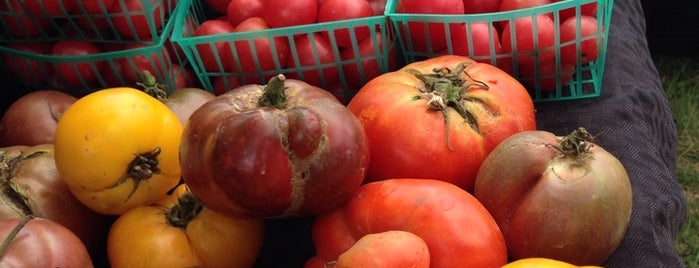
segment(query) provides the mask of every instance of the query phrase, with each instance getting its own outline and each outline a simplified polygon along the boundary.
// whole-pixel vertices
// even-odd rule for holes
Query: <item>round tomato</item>
[[[22,2],[25,9],[29,14],[37,16],[48,16],[67,15],[73,12],[73,11],[76,6],[76,0],[24,0],[17,2]]]
[[[57,126],[55,140],[55,158],[57,169],[72,192],[83,204],[100,213],[114,215],[122,214],[132,208],[143,205],[147,205],[159,199],[180,181],[179,148],[182,125],[175,113],[157,99],[139,90],[132,88],[110,88],[94,92],[79,99],[65,111]]]
[[[110,266],[114,268],[130,267],[252,267],[262,247],[264,231],[264,221],[260,219],[242,219],[226,217],[203,206],[182,184],[175,189],[174,193],[153,205],[136,207],[120,216],[111,227],[107,241],[108,254]]]
[[[574,65],[579,62],[583,65],[587,63],[598,59],[598,37],[603,39],[603,35],[598,35],[598,22],[596,18],[591,16],[582,15],[578,17],[571,17],[561,22],[559,29],[560,33],[560,41],[562,45],[560,50],[561,56],[561,61],[567,63]]]
[[[229,42],[225,41],[219,41],[211,44],[207,42],[207,43],[196,44],[196,48],[200,63],[203,69],[210,72],[222,72],[230,69],[230,65],[235,60],[229,57],[231,55],[230,50],[231,48]],[[198,26],[195,29],[193,36],[200,36],[224,34],[234,32],[235,27],[225,20],[211,19],[203,22]]]
[[[253,17],[263,17],[265,11],[264,0],[231,0],[227,7],[226,15],[230,23],[235,26],[247,19]]]
[[[530,258],[526,258],[517,260],[509,263],[500,268],[603,268],[598,266],[579,266],[575,265],[565,262],[547,258],[543,258],[534,257]]]
[[[28,38],[33,38],[38,36],[51,26],[51,22],[49,18],[32,16],[23,6],[22,1],[16,0],[0,1],[0,18],[3,22],[13,37]]]
[[[518,133],[503,141],[486,159],[479,170],[474,189],[474,194],[494,217],[506,239],[510,258],[514,260],[523,258],[540,257],[550,258],[578,265],[599,265],[610,256],[620,243],[630,220],[632,205],[632,193],[629,178],[621,162],[600,146],[593,143],[592,136],[582,127],[563,137],[558,137],[552,133],[543,131],[527,131]]]
[[[324,22],[354,19],[368,17],[373,15],[373,10],[370,3],[365,0],[325,0],[319,7],[317,20],[320,22]],[[337,46],[344,47],[348,47],[352,46],[352,38],[353,38],[348,29],[340,29],[333,32],[333,33]],[[350,27],[354,33],[355,40],[361,40],[367,37],[371,32],[368,26],[362,26],[358,27]],[[330,40],[330,31],[322,31],[323,35]]]
[[[266,85],[248,84],[230,91],[203,105],[192,114],[184,130],[181,149],[182,176],[192,191],[206,206],[226,215],[242,217],[283,217],[316,215],[333,209],[344,203],[363,181],[368,162],[369,150],[365,134],[356,118],[329,92],[298,80],[288,79],[279,74]]]
[[[351,100],[348,107],[360,120],[369,139],[371,156],[367,180],[372,181],[396,177],[432,178],[448,181],[468,190],[472,189],[478,168],[491,150],[504,139],[517,132],[536,129],[533,101],[524,87],[510,75],[491,65],[477,62],[462,56],[446,55],[412,63],[396,71],[383,74],[368,82]]]
[[[264,0],[264,6],[267,7],[264,13],[264,18],[271,28],[276,28],[290,26],[310,24],[316,22],[318,10],[318,4],[317,0],[285,0],[281,6],[279,0]]]
[[[340,255],[349,249],[365,235],[396,230],[406,231],[414,234],[423,239],[429,250],[430,259],[429,263],[432,268],[475,267],[500,267],[507,262],[507,251],[504,238],[490,214],[471,194],[452,184],[443,181],[427,179],[396,178],[365,184],[357,190],[344,206],[316,218],[312,227],[312,235],[317,254],[306,262],[306,268],[323,268],[327,263],[337,260]],[[381,254],[376,258],[387,258],[386,262],[395,262],[394,258],[406,258],[400,255]],[[400,247],[411,247],[414,245],[403,245]]]
[[[544,5],[551,3],[551,0],[501,0],[499,11],[506,11],[515,10],[533,7]]]
[[[510,53],[517,52],[517,61],[521,64],[542,64],[554,61],[555,51],[551,49],[554,45],[555,39],[554,40],[555,22],[547,15],[539,15],[532,17],[522,17],[515,19],[513,25],[510,20],[504,24],[501,41],[505,53]]]
[[[65,227],[60,224],[48,219],[26,216],[21,218],[11,218],[0,220],[0,236],[4,238],[3,244],[7,243],[8,246],[4,250],[0,259],[0,267],[81,267],[92,268],[93,264],[85,246],[77,236]]]
[[[121,0],[120,3],[114,4],[109,11],[111,16],[112,21],[118,33],[126,37],[137,39],[149,39],[157,36],[158,32],[164,24],[164,20],[167,10],[164,10],[162,2],[167,2],[160,0]]]
[[[2,59],[9,68],[4,69],[9,73],[9,77],[15,78],[19,80],[24,84],[28,85],[34,88],[38,88],[47,85],[48,78],[53,76],[53,67],[50,63],[35,59],[31,59],[14,53],[2,53]],[[14,42],[2,44],[11,49],[23,52],[37,54],[50,54],[53,43],[51,42]]]
[[[58,85],[59,88],[67,88],[73,90],[77,90],[89,88],[95,85],[97,78],[107,66],[106,61],[98,61],[84,60],[76,62],[70,61],[56,63],[54,66],[55,71],[54,74],[58,80],[63,85]],[[58,56],[73,56],[78,57],[86,55],[97,54],[102,52],[100,48],[95,44],[91,42],[75,40],[62,40],[57,42],[52,46],[51,54]]]
[[[365,83],[374,78],[387,71],[395,71],[398,67],[398,56],[394,46],[387,52],[382,51],[390,47],[386,44],[381,32],[374,32],[373,36],[369,36],[358,43],[357,48],[358,55],[353,47],[344,48],[341,52],[340,56],[342,61],[345,62],[342,67],[343,74],[348,85],[354,90],[361,88]],[[384,55],[387,55],[387,68],[382,68],[379,58]]]
[[[269,38],[265,37],[252,38],[252,43],[247,40],[237,40],[233,44],[235,54],[230,57],[238,60],[231,62],[232,68],[238,72],[251,73],[257,73],[271,71],[278,69],[282,69],[286,63],[289,52],[288,40],[284,37]],[[260,31],[270,29],[265,20],[260,17],[251,17],[241,22],[235,27],[234,32],[243,32]],[[228,53],[234,52],[228,49]]]
[[[337,261],[328,263],[328,264],[335,263],[334,268],[350,268],[354,267],[371,268],[398,267],[425,268],[429,268],[430,262],[429,248],[422,238],[410,232],[399,230],[391,230],[383,232],[367,234],[362,237],[353,245],[349,249],[338,256]]]
[[[135,83],[142,80],[143,72],[147,70],[150,74],[161,78],[166,76],[172,69],[172,65],[167,50],[163,50],[159,51],[152,51],[148,54],[131,52],[133,56],[126,57],[119,59],[123,62],[120,63],[122,74],[128,83]],[[124,46],[121,50],[133,50],[147,48],[151,45],[141,43],[131,43]]]
[[[24,95],[13,102],[7,109],[0,120],[0,146],[22,145],[31,146],[42,144],[53,144],[57,123],[62,113],[78,99],[64,92],[49,90],[37,90]]]
[[[333,84],[339,80],[339,68],[334,64],[336,60],[333,47],[328,39],[319,33],[314,33],[310,35],[302,35],[295,38],[294,41],[296,50],[293,54],[298,57],[290,56],[288,57],[286,65],[289,68],[294,68],[303,69],[300,72],[295,70],[285,74],[290,78],[302,80],[312,85],[322,87],[326,87]]]
[[[420,48],[420,50],[425,49],[424,52],[431,52],[438,51],[445,47],[448,41],[446,38],[444,23],[438,22],[429,22],[409,21],[407,26],[410,37],[405,40],[411,40],[413,46]],[[425,14],[454,14],[452,15],[464,14],[464,2],[461,0],[399,0],[396,5],[395,12],[400,13]],[[427,24],[427,31],[425,31],[425,24]]]
[[[500,5],[503,0],[463,0],[465,12],[463,13],[468,14],[473,14],[493,12],[499,11]]]

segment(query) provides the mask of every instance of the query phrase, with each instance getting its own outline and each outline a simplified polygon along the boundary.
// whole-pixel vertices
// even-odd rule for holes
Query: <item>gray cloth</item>
[[[608,41],[607,58],[600,97],[590,99],[537,104],[537,120],[539,129],[550,131],[563,136],[579,126],[586,127],[596,138],[596,142],[620,159],[630,176],[634,198],[631,222],[619,248],[605,263],[605,267],[685,267],[675,250],[675,239],[686,218],[686,206],[683,193],[675,180],[676,146],[677,134],[670,108],[648,49],[645,30],[645,19],[641,3],[637,0],[615,0]]]

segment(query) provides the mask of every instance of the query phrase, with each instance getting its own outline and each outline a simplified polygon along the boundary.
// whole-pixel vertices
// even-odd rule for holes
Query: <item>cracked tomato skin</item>
[[[489,64],[475,62],[468,57],[448,55],[411,63],[396,71],[383,74],[371,80],[361,88],[348,105],[348,109],[358,117],[364,128],[370,144],[370,163],[366,182],[398,177],[429,178],[447,181],[471,192],[478,169],[485,158],[502,140],[516,133],[536,129],[533,101],[522,84],[505,72]],[[463,100],[456,100],[442,109],[434,109],[440,102],[435,93],[420,92],[426,85],[416,74],[430,74],[434,69],[446,68],[455,71],[461,63],[466,67],[459,77],[472,85],[460,93],[452,91],[451,96],[462,96]],[[461,106],[468,117],[464,117],[457,111],[456,106]],[[469,74],[472,80],[468,80],[464,72]]]
[[[179,163],[179,145],[183,126],[177,116],[162,102],[140,90],[126,87],[119,87],[100,90],[87,95],[77,100],[63,115],[57,125],[55,140],[55,153],[56,169],[77,199],[91,209],[99,213],[111,215],[119,215],[134,207],[148,205],[161,198],[179,182],[181,173]],[[135,172],[132,164],[137,158],[150,160],[137,164],[143,172]],[[142,179],[133,179],[136,175]]]

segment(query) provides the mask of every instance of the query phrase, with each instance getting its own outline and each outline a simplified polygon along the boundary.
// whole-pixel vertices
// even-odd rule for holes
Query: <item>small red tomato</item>
[[[368,17],[373,15],[373,11],[370,3],[365,0],[325,0],[319,8],[317,19],[318,22],[327,22],[332,21],[354,19]],[[360,25],[360,26],[336,30],[333,33],[337,46],[342,47],[348,47],[352,45],[352,37],[350,33],[350,30],[354,32],[355,36],[354,37],[356,42],[365,38],[369,35],[371,31],[367,25]],[[330,40],[330,31],[324,31],[323,35]]]

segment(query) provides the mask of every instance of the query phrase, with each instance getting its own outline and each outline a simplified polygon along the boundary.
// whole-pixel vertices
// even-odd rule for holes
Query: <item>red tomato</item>
[[[49,27],[51,22],[48,18],[36,17],[31,17],[22,5],[22,1],[18,0],[0,1],[0,17],[13,37],[32,38],[40,35]]]
[[[266,37],[261,37],[252,39],[252,47],[249,39],[234,41],[233,45],[235,52],[231,57],[239,61],[240,67],[235,61],[231,63],[232,69],[238,72],[245,72],[250,73],[270,71],[283,68],[287,60],[289,52],[288,42],[285,37],[280,36],[271,39]],[[245,20],[235,27],[234,32],[239,32],[260,31],[269,29],[269,27],[264,19],[260,17],[252,17]]]
[[[233,60],[230,56],[230,45],[228,41],[219,41],[214,43],[205,43],[197,44],[196,47],[197,53],[201,62],[203,69],[210,72],[221,72],[229,69],[230,65]],[[207,20],[200,24],[195,30],[193,36],[199,36],[223,34],[234,32],[235,27],[228,22],[223,20],[214,19],[212,20]]]
[[[361,41],[357,47],[359,54],[356,54],[355,49],[351,47],[346,48],[342,50],[340,55],[343,62],[348,61],[348,63],[344,63],[342,67],[343,72],[348,85],[354,89],[358,89],[370,80],[387,71],[392,71],[397,69],[398,63],[397,54],[394,48],[387,52],[382,52],[389,47],[384,42],[381,32],[375,32],[374,36],[370,36]],[[382,58],[380,62],[378,59],[385,56],[388,58]],[[387,66],[382,67],[380,64],[387,64]],[[384,60],[389,62],[384,63]]]
[[[597,13],[598,6],[597,5],[597,1],[593,2],[591,2],[580,6],[580,15],[592,16],[594,17]],[[564,9],[559,12],[561,22],[562,21],[563,21],[571,17],[572,17],[576,16],[576,12],[577,12],[575,7],[570,8]],[[551,2],[558,2],[562,0],[560,0],[551,0]]]
[[[73,0],[79,3],[78,6],[82,6],[82,7],[87,14],[104,14],[105,11],[110,9],[114,4],[118,2],[118,0]]]
[[[318,10],[318,4],[317,0],[288,0],[281,2],[277,0],[263,0],[266,7],[267,7],[265,12],[264,17],[270,27],[274,28],[299,25],[310,24],[316,22]]]
[[[185,182],[205,206],[226,215],[236,217],[275,218],[318,215],[336,208],[345,202],[363,181],[368,162],[369,150],[365,134],[356,118],[329,92],[298,80],[284,79],[283,75],[276,76],[266,85],[248,84],[230,91],[203,105],[192,114],[184,130],[180,149],[182,176]]]
[[[260,17],[264,16],[265,8],[264,4],[264,0],[231,0],[227,8],[226,14],[228,19],[232,25],[236,26],[243,21],[251,17]]]
[[[66,86],[70,88],[80,89],[89,88],[95,84],[97,78],[107,66],[105,61],[85,61],[83,62],[66,62],[56,63],[54,67],[58,79]],[[51,55],[68,56],[80,56],[101,53],[101,51],[97,45],[91,42],[70,40],[62,40],[56,42],[52,48]]]
[[[507,263],[507,251],[504,239],[496,223],[482,204],[470,194],[454,185],[443,181],[426,179],[396,178],[387,180],[365,184],[357,190],[343,207],[317,217],[312,226],[312,235],[317,254],[306,262],[305,268],[323,268],[327,263],[335,260],[365,235],[397,230],[410,232],[423,239],[429,250],[430,259],[429,266],[435,268],[474,267],[499,267]],[[387,258],[385,262],[395,262],[394,258],[406,258],[405,256],[385,254],[376,258]]]
[[[403,267],[420,268],[430,268],[430,259],[429,248],[423,239],[416,235],[410,232],[398,230],[390,230],[384,232],[368,234],[362,237],[346,251],[339,255],[333,267],[329,265],[325,267],[346,268],[358,267],[367,268]]]
[[[351,100],[348,107],[361,121],[370,142],[371,154],[367,182],[398,177],[430,178],[443,180],[468,190],[472,189],[478,168],[491,150],[501,141],[515,133],[536,128],[533,101],[524,87],[510,75],[492,65],[475,62],[463,56],[445,55],[409,64],[394,72],[385,73],[368,82]],[[451,83],[447,87],[437,86],[445,83]]]
[[[563,62],[562,61],[557,74],[556,65],[555,61],[542,63],[538,67],[538,71],[533,64],[522,64],[519,70],[520,72],[519,80],[530,89],[534,90],[538,84],[540,92],[549,92],[557,90],[557,80],[558,78],[561,86],[566,85],[572,78],[575,71],[575,64]]]
[[[475,22],[468,25],[464,24],[458,24],[452,25],[451,40],[453,50],[451,54],[470,57],[480,62],[490,63],[491,56],[502,53],[503,49],[501,44],[499,35],[497,29],[491,24],[487,22]],[[446,55],[446,49],[441,53]],[[467,33],[470,33],[471,37],[469,39]]]
[[[13,218],[0,220],[0,234],[4,239],[12,241],[0,260],[0,267],[81,267],[92,268],[93,264],[85,246],[77,236],[65,227],[60,224],[48,219],[27,216],[23,218]],[[12,230],[16,228],[21,228],[13,237],[11,234]]]
[[[121,59],[122,74],[127,81],[131,83],[134,83],[142,80],[143,71],[147,71],[154,76],[162,79],[170,73],[172,69],[171,62],[167,50],[162,50],[160,51],[151,51],[150,54],[134,54],[133,56],[127,57]],[[142,43],[132,43],[125,46],[123,50],[147,48],[150,45]]]
[[[205,0],[206,5],[212,9],[214,11],[218,13],[224,14],[227,12],[227,8],[231,0]]]
[[[25,84],[38,87],[47,83],[48,77],[52,77],[53,71],[53,67],[50,63],[28,58],[23,56],[7,53],[2,54],[2,59],[7,66],[13,67],[4,69],[8,71],[11,76],[21,80]],[[49,54],[54,43],[48,42],[9,42],[11,43],[2,44],[8,48],[37,55],[44,54]]]
[[[583,128],[578,128],[568,135],[560,137],[545,131],[529,131],[518,133],[503,141],[485,160],[479,171],[474,190],[474,194],[488,210],[498,224],[507,241],[509,255],[512,260],[533,257],[544,257],[579,265],[599,265],[611,255],[621,241],[629,222],[632,211],[632,190],[628,175],[622,163],[593,140],[592,135]]]
[[[157,31],[161,29],[164,23],[165,11],[161,0],[148,0],[152,9],[144,5],[144,0],[121,0],[121,3],[116,4],[110,9],[111,19],[116,29],[121,35],[137,39],[150,38],[157,36]],[[152,16],[152,22],[147,19]]]
[[[338,81],[339,70],[335,64],[336,60],[334,54],[334,50],[329,41],[321,33],[315,33],[308,35],[302,35],[294,39],[297,57],[288,57],[286,65],[287,68],[300,68],[304,69],[300,75],[296,71],[286,74],[290,78],[299,79],[315,86],[325,87]],[[319,70],[315,67],[317,64],[326,65]]]
[[[552,48],[555,42],[554,38],[555,24],[549,15],[535,15],[536,23],[532,17],[522,17],[514,20],[514,25],[511,25],[510,21],[506,22],[502,31],[502,36],[501,40],[503,48],[506,53],[513,53],[515,50],[518,55],[517,59],[519,63],[531,64],[535,63],[540,64],[553,61],[555,56],[555,52]]]
[[[212,82],[212,85],[214,93],[217,96],[229,91],[237,88],[243,85],[237,76],[220,76],[215,78]]]
[[[505,11],[522,9],[527,8],[544,5],[551,3],[551,0],[501,0],[501,3],[499,9],[501,11]]]
[[[12,146],[16,145],[33,146],[43,144],[53,144],[57,122],[61,115],[77,98],[61,91],[47,90],[37,90],[28,93],[15,100],[5,111],[0,120],[0,146]]]
[[[598,22],[596,18],[590,16],[582,15],[578,17],[571,17],[562,22],[559,27],[560,33],[561,51],[561,61],[571,64],[577,64],[579,55],[580,64],[585,64],[598,59]],[[579,48],[576,40],[580,41]],[[600,39],[604,37],[599,34]],[[564,44],[570,42],[570,44]]]
[[[399,0],[396,6],[395,13],[402,13],[425,14],[464,14],[464,4],[462,0],[438,0],[434,1],[416,0]],[[420,48],[432,47],[432,51],[440,51],[447,43],[444,25],[443,23],[428,23],[428,32],[425,32],[425,26],[423,22],[411,21],[407,25],[410,35],[410,39],[414,45]]]
[[[75,8],[76,4],[75,0],[22,0],[24,7],[28,14],[44,16],[49,15],[49,16],[64,15],[71,14]]]
[[[373,15],[378,16],[384,15],[385,9],[387,2],[387,0],[367,0],[370,4],[372,8],[373,12]]]
[[[83,28],[100,30],[104,29],[108,29],[110,26],[109,22],[103,14],[108,14],[109,10],[113,7],[117,0],[75,0],[78,4],[75,9],[74,14],[88,14],[93,16],[83,16],[75,17],[75,23]]]
[[[317,19],[318,22],[325,22],[361,18],[368,17],[373,15],[373,11],[370,3],[365,0],[325,0],[321,6],[319,7]],[[354,32],[356,41],[362,40],[368,36],[371,31],[368,26],[365,25],[361,26],[335,30],[333,33],[337,46],[342,47],[348,47],[352,45],[350,30]],[[324,31],[323,35],[330,40],[330,31]]]
[[[499,11],[502,0],[463,0],[465,12],[463,13],[467,14],[473,14],[493,12]]]

